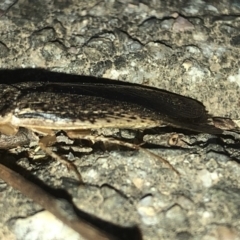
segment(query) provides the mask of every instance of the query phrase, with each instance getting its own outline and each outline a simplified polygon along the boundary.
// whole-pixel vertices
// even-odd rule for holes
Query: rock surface
[[[0,63],[2,69],[27,68],[42,68],[54,71],[102,77],[153,86],[194,98],[202,102],[212,115],[240,120],[239,102],[240,84],[240,37],[239,33],[240,23],[240,1],[180,1],[139,1],[79,1],[75,0],[67,1],[34,1],[20,0],[15,3],[10,1],[1,4],[1,16]],[[234,139],[224,138],[203,134],[183,135],[179,129],[178,135],[184,140],[185,147],[176,149],[167,147],[172,133],[164,135],[146,136],[145,141],[152,142],[165,146],[150,150],[168,160],[180,173],[180,178],[162,162],[144,152],[118,150],[104,151],[94,149],[91,154],[83,154],[81,158],[73,151],[73,156],[69,155],[69,159],[74,159],[82,174],[84,181],[94,186],[87,188],[80,188],[68,181],[66,177],[74,179],[74,175],[66,170],[65,166],[53,161],[43,163],[29,160],[18,154],[26,149],[13,150],[14,155],[3,152],[1,158],[7,161],[17,160],[19,164],[53,188],[63,188],[67,190],[78,208],[113,223],[124,226],[139,225],[145,240],[173,239],[216,240],[233,240],[240,239],[240,184],[239,147]],[[0,181],[0,239],[63,239],[64,234],[59,231],[46,235],[47,227],[38,228],[46,221],[55,228],[57,223],[47,214],[38,215],[41,207]],[[68,239],[82,239],[73,233]],[[131,135],[124,131],[121,136]]]

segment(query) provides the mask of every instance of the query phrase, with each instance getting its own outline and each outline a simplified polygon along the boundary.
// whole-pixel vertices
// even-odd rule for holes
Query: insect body
[[[142,129],[168,125],[199,132],[220,133],[221,130],[209,125],[207,121],[209,117],[203,105],[196,100],[162,90],[114,81],[107,81],[94,79],[95,82],[83,81],[81,76],[73,82],[42,81],[46,78],[42,77],[39,82],[33,81],[22,81],[11,84],[0,84],[2,95],[0,106],[0,132],[7,135],[13,135],[17,133],[19,127],[23,127],[47,135],[52,130],[77,130],[107,128]]]
[[[36,137],[34,133],[38,133],[43,136],[40,140],[41,147],[44,139],[55,135],[55,131],[64,130],[69,136],[70,132],[88,129],[110,128],[141,129],[156,127],[167,125],[173,126],[198,132],[204,132],[218,134],[223,131],[208,124],[208,120],[209,116],[201,103],[192,99],[162,90],[114,81],[100,80],[95,78],[48,72],[43,70],[35,69],[26,69],[24,70],[6,70],[0,71],[0,148],[11,148],[21,145],[27,144]],[[70,218],[63,212],[58,199],[54,199],[29,182],[19,176],[0,164],[0,177],[5,181],[38,203],[51,212],[68,225],[84,236],[89,236],[89,239],[111,239],[109,238],[100,238],[103,233],[93,235],[93,230],[90,231],[89,225],[84,222],[78,222],[78,217]],[[45,148],[46,152],[56,158],[55,154]],[[137,228],[137,239],[142,239]],[[123,146],[133,147],[133,145],[127,143]],[[98,138],[90,137],[88,139],[98,140]]]

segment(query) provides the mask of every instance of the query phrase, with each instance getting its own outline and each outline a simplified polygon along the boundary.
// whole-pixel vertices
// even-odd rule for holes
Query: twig
[[[111,237],[97,229],[80,219],[76,214],[71,204],[64,199],[56,199],[41,188],[33,183],[24,178],[19,174],[10,169],[4,165],[0,164],[0,175],[3,180],[15,189],[19,191],[26,196],[34,201],[53,214],[65,224],[80,234],[80,235],[89,240],[103,240],[112,239]]]

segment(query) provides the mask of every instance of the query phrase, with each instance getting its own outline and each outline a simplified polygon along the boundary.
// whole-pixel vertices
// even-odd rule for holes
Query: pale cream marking
[[[14,126],[20,127],[24,127],[30,129],[44,129],[63,130],[84,129],[88,129],[111,128],[131,128],[135,129],[144,128],[150,128],[158,126],[161,126],[161,121],[145,120],[141,118],[137,118],[133,120],[129,119],[120,118],[119,120],[113,117],[114,118],[108,118],[109,122],[104,119],[98,119],[93,122],[93,123],[89,121],[54,121],[49,122],[49,121],[38,119],[22,119],[12,116],[10,123]]]

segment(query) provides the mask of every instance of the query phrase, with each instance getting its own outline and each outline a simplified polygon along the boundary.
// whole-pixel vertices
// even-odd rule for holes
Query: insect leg
[[[151,156],[152,157],[156,158],[165,164],[171,169],[178,175],[180,175],[180,174],[167,160],[152,152],[144,148],[143,148],[139,145],[134,144],[122,141],[117,139],[109,138],[102,136],[86,135],[78,134],[78,131],[66,131],[66,133],[69,138],[76,139],[83,139],[91,141],[94,143],[97,142],[102,142],[124,146],[128,148],[138,150],[143,152]]]
[[[61,163],[65,165],[70,170],[74,171],[76,175],[80,182],[81,183],[83,183],[83,180],[81,175],[77,168],[74,164],[74,163],[68,161],[63,158],[57,154],[53,152],[51,148],[49,147],[52,146],[57,141],[55,135],[48,135],[43,137],[39,140],[38,144],[42,150],[46,153],[51,157]]]

